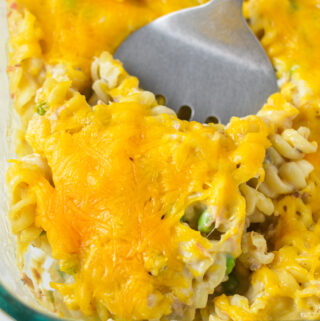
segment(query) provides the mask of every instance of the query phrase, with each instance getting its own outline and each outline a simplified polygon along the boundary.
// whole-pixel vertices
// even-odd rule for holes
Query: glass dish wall
[[[20,321],[28,320],[39,321],[59,320],[46,314],[41,313],[38,306],[28,289],[22,283],[16,264],[14,244],[15,240],[10,231],[9,223],[7,218],[8,208],[5,184],[5,177],[8,166],[7,160],[15,157],[14,150],[12,125],[15,121],[14,117],[10,111],[9,104],[10,106],[9,96],[8,81],[6,75],[6,46],[8,35],[6,16],[5,1],[1,0],[0,3],[0,116],[0,211],[0,309],[4,311],[13,318]]]

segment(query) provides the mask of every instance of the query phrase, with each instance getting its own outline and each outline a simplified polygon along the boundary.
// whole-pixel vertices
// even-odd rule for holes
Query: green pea
[[[227,254],[226,257],[226,274],[229,275],[232,271],[235,265],[235,261],[234,257],[230,254]]]
[[[42,102],[38,104],[36,108],[36,112],[41,116],[45,115],[46,111],[47,113],[48,106],[46,102]]]
[[[198,220],[198,231],[201,231],[199,232],[207,234],[209,233],[213,230],[214,226],[214,221],[212,216],[208,210],[205,210],[200,216]]]
[[[222,283],[223,289],[226,295],[231,295],[235,294],[239,286],[239,282],[236,276],[232,274],[230,276],[229,274],[229,279],[225,282]]]

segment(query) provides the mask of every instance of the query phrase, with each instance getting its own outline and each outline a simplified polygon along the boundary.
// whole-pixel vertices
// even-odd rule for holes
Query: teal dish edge
[[[10,293],[0,284],[0,309],[4,311],[7,315],[18,321],[25,321],[29,320],[36,321],[61,321],[62,319],[47,315],[28,306],[20,301]],[[62,320],[67,320],[66,318]]]

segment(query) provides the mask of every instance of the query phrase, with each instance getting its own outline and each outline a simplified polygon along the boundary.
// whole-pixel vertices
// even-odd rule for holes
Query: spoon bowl
[[[189,120],[193,119],[202,122],[221,122],[226,124],[233,115],[241,117],[251,114],[255,114],[262,106],[270,94],[278,90],[276,78],[273,68],[264,50],[257,39],[249,28],[242,14],[242,0],[212,0],[206,4],[196,7],[179,11],[165,16],[158,19],[135,32],[123,42],[116,52],[115,57],[121,60],[128,72],[138,77],[142,88],[148,90],[165,97],[166,104],[177,112],[179,118]]]

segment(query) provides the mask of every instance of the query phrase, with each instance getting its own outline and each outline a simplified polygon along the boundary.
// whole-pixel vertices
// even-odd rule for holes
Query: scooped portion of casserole
[[[20,118],[16,142],[18,158],[12,161],[7,176],[12,230],[17,236],[19,266],[35,292],[41,291],[41,303],[61,315],[95,320],[254,320],[316,318],[318,270],[319,264],[317,257],[319,205],[319,167],[317,147],[319,140],[317,75],[320,69],[315,67],[311,75],[310,64],[320,51],[315,43],[304,56],[299,54],[298,45],[308,43],[307,29],[320,34],[317,17],[319,8],[310,0],[306,2],[281,0],[278,8],[276,1],[252,0],[244,2],[244,12],[274,62],[282,90],[270,97],[258,113],[241,119],[233,117],[227,125],[182,121],[165,103],[165,99],[139,88],[139,80],[126,72],[120,62],[113,59],[112,52],[128,34],[157,17],[172,11],[203,3],[195,0],[158,1],[154,0],[54,0],[50,1],[8,0],[8,20],[10,32],[8,73],[14,107]],[[29,272],[24,271],[27,265],[24,254],[35,249],[39,252]],[[43,284],[41,275],[50,274],[51,284]],[[315,24],[303,24],[304,17],[312,15]],[[280,21],[286,21],[286,34]]]

